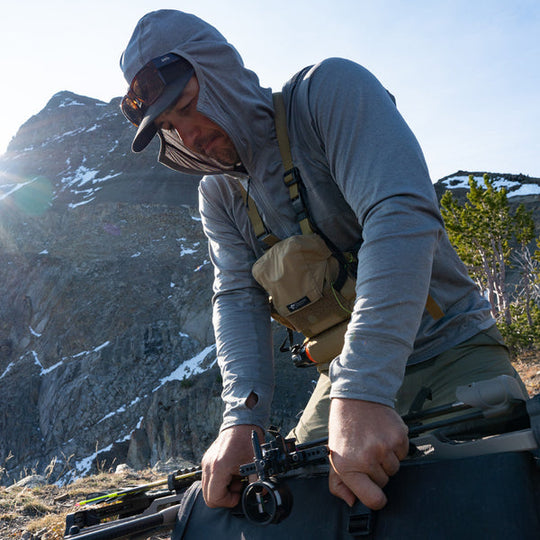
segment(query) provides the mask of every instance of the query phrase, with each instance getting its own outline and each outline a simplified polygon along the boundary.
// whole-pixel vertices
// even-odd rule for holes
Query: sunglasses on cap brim
[[[171,53],[154,58],[139,70],[133,79],[128,90],[121,103],[121,110],[126,118],[137,127],[140,125],[150,106],[158,100],[167,86],[182,77],[186,82],[194,72],[190,63],[179,55]]]

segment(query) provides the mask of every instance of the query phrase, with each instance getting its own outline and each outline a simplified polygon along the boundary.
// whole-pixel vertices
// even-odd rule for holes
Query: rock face
[[[66,92],[55,94],[42,112],[25,122],[0,160],[0,361],[0,469],[3,483],[12,483],[26,469],[42,473],[50,463],[55,463],[53,478],[67,480],[86,471],[124,462],[140,468],[172,457],[198,461],[218,431],[221,414],[221,380],[215,362],[211,317],[212,271],[196,207],[198,178],[176,173],[156,163],[158,144],[139,155],[129,151],[134,128],[120,114],[117,98],[108,104]],[[273,421],[288,430],[312,386],[313,372],[305,373],[290,366],[288,358],[278,353],[277,361],[295,382],[278,390]]]

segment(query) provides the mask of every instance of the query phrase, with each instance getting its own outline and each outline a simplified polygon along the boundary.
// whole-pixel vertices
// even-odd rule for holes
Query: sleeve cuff
[[[245,424],[258,426],[265,430],[268,425],[270,413],[270,405],[272,393],[272,389],[253,385],[248,386],[246,385],[241,389],[237,388],[235,384],[234,392],[222,395],[225,405],[225,409],[223,415],[223,421],[219,431],[221,431],[235,425]],[[245,403],[252,392],[257,395],[257,402],[253,408],[249,408]]]
[[[329,374],[331,382],[331,398],[355,399],[380,403],[394,408],[396,395],[403,382],[407,356],[402,343],[386,341],[374,345],[374,338],[370,340],[355,340],[351,341],[347,339],[341,355],[330,364]],[[360,352],[354,345],[370,343],[370,347],[363,345]],[[382,350],[387,352],[384,356],[376,352]]]

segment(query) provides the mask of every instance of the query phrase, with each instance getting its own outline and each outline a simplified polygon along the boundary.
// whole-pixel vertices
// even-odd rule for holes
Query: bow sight
[[[284,439],[276,429],[270,429],[269,433],[273,436],[273,440],[261,445],[256,432],[252,431],[252,442],[254,454],[254,462],[239,467],[241,476],[246,477],[256,474],[258,478],[246,487],[242,496],[242,506],[245,516],[251,521],[264,525],[272,523],[278,523],[289,515],[293,503],[292,496],[286,484],[278,479],[280,475],[292,470],[302,468],[310,465],[326,463],[326,458],[328,454],[327,440],[316,441],[310,444],[302,445],[295,445],[295,439]]]

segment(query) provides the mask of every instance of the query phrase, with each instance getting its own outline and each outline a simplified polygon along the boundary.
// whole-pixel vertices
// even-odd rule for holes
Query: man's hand
[[[260,427],[251,425],[237,425],[223,430],[205,454],[202,460],[202,489],[205,502],[210,508],[221,507],[231,508],[237,505],[240,499],[241,489],[239,470],[240,465],[248,463],[254,459],[251,434],[254,429],[258,432],[260,442],[264,441],[264,434]]]
[[[375,510],[381,509],[387,501],[382,489],[399,468],[399,462],[407,456],[409,445],[407,434],[408,430],[401,418],[392,408],[376,403],[358,400],[334,398],[331,403],[329,422],[329,443],[331,467],[329,481],[330,491],[351,506],[355,503],[355,496],[368,507]]]

